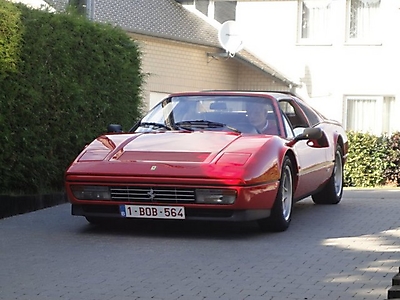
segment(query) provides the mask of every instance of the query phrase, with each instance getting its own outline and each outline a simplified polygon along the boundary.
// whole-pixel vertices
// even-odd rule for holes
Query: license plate
[[[168,219],[185,219],[185,212],[184,207],[176,206],[155,206],[133,205],[120,205],[120,213],[122,217],[133,218],[145,218]]]

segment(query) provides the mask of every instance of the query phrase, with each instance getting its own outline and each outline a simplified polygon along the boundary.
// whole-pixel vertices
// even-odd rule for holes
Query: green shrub
[[[393,133],[388,141],[387,157],[388,165],[384,173],[385,178],[387,184],[391,185],[400,186],[400,132]]]
[[[23,27],[20,18],[20,12],[17,7],[8,1],[0,1],[0,80],[3,80],[7,73],[16,71],[16,67],[19,60],[20,51],[21,45],[21,39],[23,32]]]
[[[13,15],[19,15],[19,20],[11,19],[10,24],[18,24],[18,32],[21,36],[20,44],[14,45],[14,49],[19,49],[14,56],[15,67],[13,72],[4,72],[4,64],[0,64],[0,74],[6,74],[0,85],[0,143],[2,147],[0,154],[0,193],[14,193],[18,194],[39,193],[46,191],[58,191],[63,188],[63,174],[68,165],[85,145],[96,136],[104,131],[109,123],[119,123],[128,129],[141,114],[142,101],[140,96],[143,77],[141,72],[140,53],[136,44],[121,30],[108,25],[95,23],[73,14],[53,14],[13,4],[11,9]],[[4,5],[4,0],[0,0],[0,8],[10,5]],[[0,51],[0,63],[5,55]]]
[[[385,184],[386,180],[384,174],[389,165],[387,158],[388,154],[388,143],[389,139],[385,136],[378,137],[367,133],[348,132],[349,146],[349,151],[347,161],[344,170],[344,178],[345,186],[354,187],[373,187]]]

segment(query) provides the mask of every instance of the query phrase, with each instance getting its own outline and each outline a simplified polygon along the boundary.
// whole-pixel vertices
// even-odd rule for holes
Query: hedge
[[[347,161],[344,170],[344,185],[350,187],[374,187],[387,185],[396,186],[400,185],[399,173],[400,169],[400,133],[396,132],[389,136],[386,135],[378,136],[366,133],[348,132],[349,144],[349,151]]]
[[[22,5],[0,0],[0,133],[0,143],[2,147],[0,154],[0,194],[42,194],[63,190],[63,174],[68,165],[86,144],[99,134],[105,131],[107,124],[114,123],[122,124],[124,128],[129,128],[142,113],[141,89],[144,78],[141,69],[141,54],[137,45],[121,29],[104,24],[97,24],[75,14],[68,13],[56,14],[30,9]],[[368,134],[348,132],[350,149],[344,172],[344,185],[351,187],[371,187],[385,185],[400,186],[400,133],[379,137]]]
[[[7,73],[10,72],[16,71],[16,67],[19,60],[19,51],[20,53],[22,35],[23,31],[22,32],[21,14],[19,9],[9,1],[0,1],[0,70],[0,80],[4,80]]]
[[[0,52],[0,128],[0,143],[2,147],[0,154],[0,194],[37,194],[63,190],[63,174],[68,165],[86,144],[99,134],[105,131],[108,124],[117,122],[127,129],[139,118],[142,112],[141,88],[143,83],[143,75],[141,69],[141,54],[136,44],[121,29],[104,24],[97,24],[75,14],[55,14],[29,8],[20,4],[11,4],[7,1],[0,0],[0,21],[6,30],[0,30],[0,43],[6,44],[5,51]]]

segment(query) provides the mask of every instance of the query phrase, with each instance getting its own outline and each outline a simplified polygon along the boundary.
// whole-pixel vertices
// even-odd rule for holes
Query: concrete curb
[[[0,219],[16,215],[30,212],[68,202],[66,194],[61,192],[57,193],[38,195],[30,195],[16,196],[0,195]]]

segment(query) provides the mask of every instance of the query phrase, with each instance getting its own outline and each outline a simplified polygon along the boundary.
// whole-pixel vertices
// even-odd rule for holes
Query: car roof
[[[205,90],[201,91],[191,91],[174,93],[170,94],[171,97],[182,96],[189,96],[212,95],[234,95],[259,96],[259,95],[272,97],[276,99],[277,100],[279,100],[283,98],[294,98],[298,99],[298,97],[294,94],[290,92],[282,91],[251,91],[231,90]]]
[[[294,102],[299,102],[313,110],[317,115],[323,119],[326,119],[322,114],[311,107],[303,100],[300,97],[293,93],[288,91],[258,91],[246,90],[248,91],[242,90],[205,90],[201,91],[191,91],[175,93],[170,94],[170,97],[183,96],[190,96],[213,95],[225,95],[230,96],[234,95],[251,96],[260,96],[258,95],[269,97],[267,98],[273,99],[277,101],[290,99],[296,101]]]

